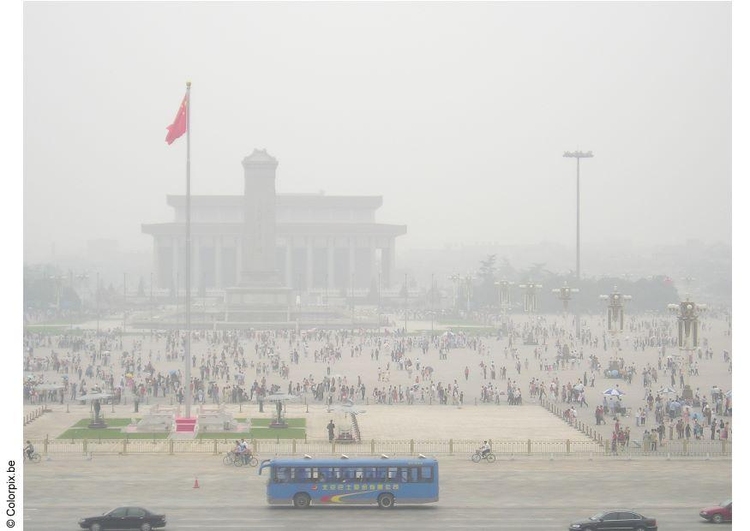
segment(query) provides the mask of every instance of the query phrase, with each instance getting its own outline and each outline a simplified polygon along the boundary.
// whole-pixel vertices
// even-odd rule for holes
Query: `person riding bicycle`
[[[33,455],[35,450],[33,445],[29,439],[25,442],[27,443],[25,447],[24,448],[24,452],[27,458],[27,459],[31,460],[32,456]]]
[[[486,439],[481,447],[480,445],[479,451],[481,455],[483,458],[487,456],[490,452],[491,450],[490,445],[489,445],[487,440]]]
[[[239,444],[239,452],[243,459],[243,464],[248,464],[251,456],[251,453],[248,445],[244,438],[243,438]]]

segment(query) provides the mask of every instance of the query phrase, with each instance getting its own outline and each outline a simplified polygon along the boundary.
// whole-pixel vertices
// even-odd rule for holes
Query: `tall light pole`
[[[407,273],[405,273],[404,278],[404,337],[407,331],[408,309],[408,286]]]
[[[580,287],[580,158],[593,158],[593,151],[583,152],[577,150],[573,152],[568,151],[564,152],[563,157],[568,158],[576,158],[576,218],[576,281]],[[580,308],[578,304],[576,307],[576,337],[580,340]]]
[[[434,336],[434,319],[435,315],[434,302],[434,292],[435,288],[434,273],[432,273],[431,276],[430,299],[430,305],[431,327],[431,337]]]
[[[96,282],[97,286],[96,291],[96,318],[97,326],[96,330],[97,338],[97,344],[100,344],[99,337],[99,329],[100,311],[99,307],[100,295],[100,284],[99,273],[97,270],[96,277]]]

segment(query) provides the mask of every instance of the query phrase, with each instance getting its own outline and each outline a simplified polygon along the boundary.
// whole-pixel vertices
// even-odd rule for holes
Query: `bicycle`
[[[480,463],[484,458],[487,462],[491,463],[495,462],[496,458],[494,454],[490,452],[483,455],[480,450],[476,450],[474,454],[471,456],[471,460],[475,463]]]
[[[41,456],[38,452],[34,451],[30,457],[28,455],[25,451],[24,454],[24,461],[29,461],[33,463],[37,463],[41,462]]]
[[[228,451],[223,460],[224,464],[229,466],[233,465],[239,467],[248,465],[255,468],[258,464],[258,459],[254,455],[250,455],[246,462],[242,454],[238,454],[232,451]]]

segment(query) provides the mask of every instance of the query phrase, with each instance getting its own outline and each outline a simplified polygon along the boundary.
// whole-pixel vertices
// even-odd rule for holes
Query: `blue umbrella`
[[[603,392],[603,395],[610,396],[620,396],[626,394],[620,390],[616,388],[609,388]]]

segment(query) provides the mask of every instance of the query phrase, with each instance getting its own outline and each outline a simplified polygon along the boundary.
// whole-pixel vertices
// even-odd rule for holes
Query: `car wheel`
[[[636,531],[646,531],[645,528],[641,527],[640,527],[635,530]]]
[[[143,523],[140,528],[141,531],[151,531],[152,528],[150,524],[146,522],[147,523]]]
[[[90,531],[101,531],[102,529],[102,528],[101,524],[97,523],[91,524]]]
[[[723,518],[721,514],[716,514],[712,516],[711,521],[714,523],[721,523],[723,522]]]
[[[310,498],[308,494],[302,493],[298,493],[294,495],[293,501],[294,507],[301,509],[308,508],[310,505]]]
[[[380,508],[389,509],[393,507],[394,503],[394,498],[392,494],[388,493],[379,496],[377,501]]]

